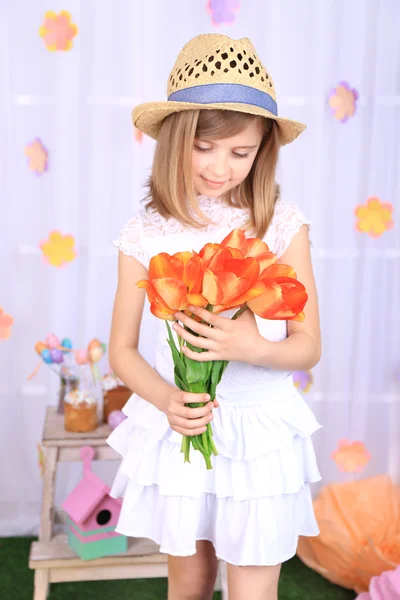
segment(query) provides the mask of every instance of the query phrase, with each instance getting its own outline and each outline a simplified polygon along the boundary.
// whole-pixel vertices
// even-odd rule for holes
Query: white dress
[[[111,490],[113,497],[123,497],[122,509],[116,531],[127,536],[150,538],[158,544],[161,552],[177,556],[193,555],[196,551],[196,540],[208,540],[212,542],[219,558],[234,565],[276,565],[295,555],[299,535],[313,536],[318,534],[309,484],[318,481],[320,477],[310,436],[320,427],[313,414],[293,384],[291,373],[254,366],[240,362],[230,362],[217,389],[220,408],[214,410],[213,433],[219,456],[212,457],[213,469],[207,471],[201,454],[191,447],[191,464],[184,464],[181,452],[181,435],[171,429],[165,414],[134,393],[124,408],[127,418],[109,436],[108,442],[123,458]],[[172,254],[179,251],[198,250],[207,242],[220,242],[233,228],[243,226],[247,218],[246,210],[224,205],[222,201],[201,196],[198,200],[202,210],[216,223],[201,231],[184,227],[174,219],[166,220],[157,213],[138,212],[124,227],[116,244],[123,253],[136,257],[147,269],[150,257],[162,251]],[[281,256],[302,224],[310,224],[295,205],[278,200],[272,222],[264,239],[271,250]],[[166,324],[160,319],[156,353],[155,368],[164,379],[173,384],[173,364],[169,347],[166,341]],[[287,321],[270,321],[256,317],[261,335],[272,341],[280,341],[287,337]]]

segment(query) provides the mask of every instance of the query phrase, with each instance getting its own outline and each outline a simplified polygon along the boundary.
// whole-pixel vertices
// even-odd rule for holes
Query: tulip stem
[[[181,452],[184,453],[184,462],[190,462],[189,455],[190,457],[190,438],[187,436],[183,436],[181,448]]]
[[[233,316],[231,319],[231,320],[235,320],[244,312],[248,309],[248,307],[246,303],[245,305],[240,308]]]

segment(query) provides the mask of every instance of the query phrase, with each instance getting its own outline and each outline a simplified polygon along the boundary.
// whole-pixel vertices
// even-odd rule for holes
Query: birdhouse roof
[[[84,523],[89,516],[96,508],[106,495],[110,493],[110,488],[98,477],[91,471],[85,470],[83,478],[62,504],[62,508],[66,511],[69,517],[78,524]]]

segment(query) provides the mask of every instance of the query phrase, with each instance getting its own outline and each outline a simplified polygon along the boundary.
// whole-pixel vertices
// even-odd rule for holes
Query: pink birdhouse
[[[110,488],[98,477],[91,470],[91,463],[94,456],[94,450],[89,446],[84,446],[79,453],[84,464],[84,473],[83,478],[61,505],[68,515],[68,541],[71,548],[83,559],[88,560],[96,558],[125,552],[127,548],[127,537],[115,532],[123,500],[113,498],[109,496]]]

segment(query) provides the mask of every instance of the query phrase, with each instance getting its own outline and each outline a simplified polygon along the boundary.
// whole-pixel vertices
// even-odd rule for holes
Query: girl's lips
[[[206,184],[210,187],[216,188],[220,187],[226,183],[225,181],[223,182],[215,182],[207,179],[203,177],[202,178]]]

